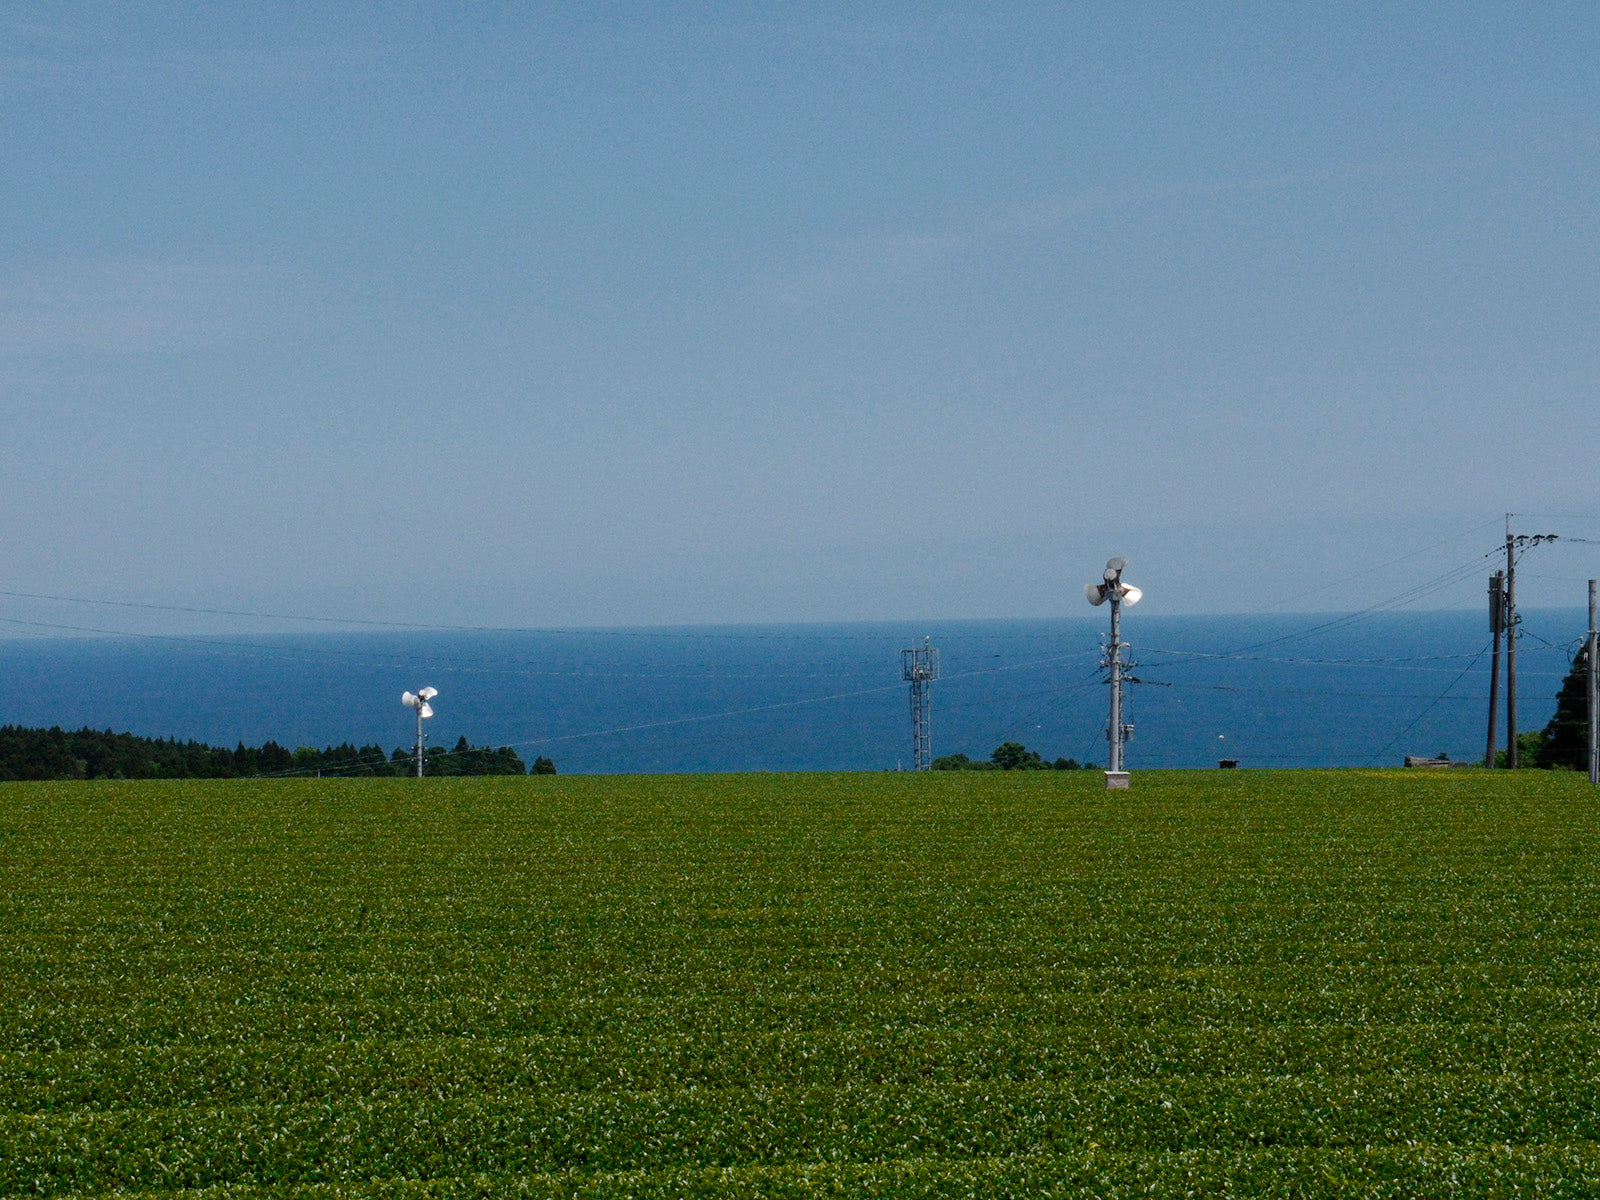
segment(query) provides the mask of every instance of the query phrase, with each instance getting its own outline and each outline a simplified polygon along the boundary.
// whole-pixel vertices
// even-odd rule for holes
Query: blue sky
[[[1600,338],[1600,9],[1593,5],[235,5],[18,3],[0,15],[0,389],[7,510],[0,589],[184,606],[528,626],[1071,615],[1105,557],[1127,555],[1152,607],[1165,613],[1344,608],[1430,580],[1493,549],[1506,511],[1534,514],[1518,527],[1600,539],[1594,435]],[[1550,552],[1524,583],[1524,603],[1579,604],[1599,546]],[[1431,605],[1479,604],[1476,575],[1429,596]],[[62,612],[9,598],[0,617]]]

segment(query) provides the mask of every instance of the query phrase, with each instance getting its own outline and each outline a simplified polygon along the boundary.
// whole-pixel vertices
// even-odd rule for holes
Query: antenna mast
[[[931,638],[925,637],[923,646],[902,650],[902,678],[910,684],[910,708],[913,736],[913,770],[928,770],[931,765],[931,740],[929,684],[940,677],[939,651],[931,646]]]

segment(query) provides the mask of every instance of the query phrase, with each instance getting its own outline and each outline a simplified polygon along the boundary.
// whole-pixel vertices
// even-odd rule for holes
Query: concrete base
[[[1130,785],[1130,774],[1126,771],[1105,771],[1105,785],[1107,789],[1128,789]]]

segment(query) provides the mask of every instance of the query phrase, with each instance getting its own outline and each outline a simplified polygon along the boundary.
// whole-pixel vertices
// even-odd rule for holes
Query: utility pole
[[[1519,769],[1516,679],[1516,648],[1519,619],[1516,613],[1515,588],[1515,567],[1518,552],[1542,542],[1557,540],[1558,535],[1550,534],[1526,535],[1512,535],[1510,524],[1512,514],[1506,514],[1506,568],[1504,618],[1507,642],[1507,684],[1506,688],[1508,769]]]
[[[1111,606],[1111,629],[1109,651],[1110,689],[1110,704],[1108,730],[1109,752],[1109,772],[1120,773],[1123,769],[1122,702],[1122,669],[1120,631],[1120,600],[1113,596]]]
[[[1496,739],[1498,720],[1498,692],[1501,662],[1502,635],[1504,630],[1504,571],[1497,571],[1490,581],[1489,590],[1490,623],[1493,636],[1493,644],[1488,717],[1487,742],[1484,763],[1485,768],[1493,768],[1495,763]]]
[[[1507,680],[1506,684],[1508,769],[1519,769],[1516,676],[1516,653],[1517,619],[1515,611],[1515,566],[1514,539],[1510,529],[1510,514],[1507,514],[1506,549],[1507,562],[1506,573],[1505,613],[1507,644]]]
[[[1586,647],[1587,667],[1588,764],[1589,780],[1592,785],[1600,784],[1600,701],[1600,696],[1597,692],[1597,675],[1596,666],[1597,640],[1600,636],[1597,632],[1597,581],[1591,578],[1588,582],[1589,624]]]
[[[1085,594],[1090,603],[1097,606],[1110,599],[1111,605],[1111,633],[1107,657],[1103,663],[1110,671],[1110,709],[1107,733],[1110,749],[1110,766],[1106,773],[1106,788],[1127,788],[1129,777],[1123,766],[1123,746],[1132,734],[1132,726],[1124,723],[1122,709],[1123,662],[1121,652],[1128,647],[1120,641],[1120,621],[1122,604],[1135,605],[1142,596],[1142,590],[1122,582],[1121,575],[1127,564],[1127,559],[1118,557],[1109,560],[1103,574],[1103,583],[1086,585]]]
[[[430,702],[438,693],[437,688],[425,687],[415,694],[408,691],[403,693],[401,699],[403,706],[417,710],[416,768],[417,777],[421,778],[424,773],[424,737],[423,720],[434,715]]]

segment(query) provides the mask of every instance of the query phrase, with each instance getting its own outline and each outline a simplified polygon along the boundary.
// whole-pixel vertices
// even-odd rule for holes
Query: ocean
[[[377,743],[388,750],[412,745],[416,723],[399,696],[429,684],[440,690],[427,729],[429,744],[511,745],[527,760],[548,755],[562,773],[883,770],[911,766],[909,687],[901,678],[901,651],[929,637],[941,656],[941,678],[931,685],[932,752],[984,758],[1003,741],[1019,741],[1044,756],[1105,764],[1107,689],[1100,666],[1105,626],[1098,611],[1093,619],[953,621],[555,631],[468,631],[0,640],[0,724],[98,728],[230,746],[274,740],[287,747]],[[1129,768],[1208,767],[1227,757],[1246,767],[1398,765],[1406,754],[1481,759],[1485,743],[1491,636],[1483,612],[1149,617],[1127,611],[1122,632],[1133,662],[1125,715],[1136,728],[1126,756]],[[1577,609],[1526,612],[1519,647],[1519,723],[1524,731],[1543,727],[1588,618]]]

